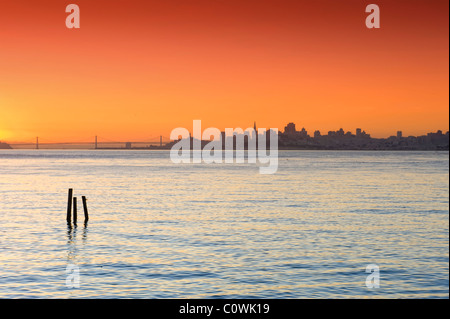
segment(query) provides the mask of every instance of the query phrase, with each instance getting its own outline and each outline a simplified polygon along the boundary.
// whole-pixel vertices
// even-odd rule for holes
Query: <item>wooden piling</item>
[[[83,207],[84,211],[85,221],[86,223],[89,219],[87,205],[87,200],[85,196],[82,196]]]
[[[77,197],[73,197],[73,223],[76,224],[77,220]]]
[[[66,219],[69,224],[71,221],[72,205],[72,201],[73,189],[69,189],[68,192],[68,202],[67,211],[67,215]]]

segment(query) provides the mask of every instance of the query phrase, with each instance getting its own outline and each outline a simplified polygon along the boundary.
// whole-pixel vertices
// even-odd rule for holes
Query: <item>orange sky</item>
[[[52,141],[72,141],[91,140],[94,134],[114,140],[137,140],[156,135],[168,136],[173,128],[181,126],[191,129],[193,119],[201,119],[204,127],[250,127],[255,119],[259,127],[277,127],[281,129],[291,121],[313,133],[316,128],[324,132],[341,128],[353,131],[359,126],[376,137],[392,136],[398,130],[403,130],[405,135],[417,135],[432,131],[449,129],[449,30],[448,1],[404,0],[367,2],[356,0],[291,0],[167,0],[163,1],[109,0],[74,0],[66,2],[60,0],[16,1],[0,1],[0,140],[15,141],[32,140],[36,136]],[[370,3],[379,4],[381,11],[381,29],[370,30],[365,27],[365,6]],[[65,8],[68,3],[77,3],[81,10],[81,30],[67,29]]]

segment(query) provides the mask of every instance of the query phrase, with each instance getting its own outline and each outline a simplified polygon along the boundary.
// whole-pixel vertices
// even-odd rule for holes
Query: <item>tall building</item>
[[[356,137],[366,138],[370,138],[370,134],[368,134],[360,128],[357,128],[356,131]]]
[[[287,134],[295,134],[296,132],[295,124],[291,122],[289,123],[285,126],[284,133]]]
[[[402,138],[402,131],[397,131],[397,138],[400,138],[398,139]]]
[[[362,129],[361,128],[357,128],[356,131],[356,135],[357,137],[361,137],[362,133]]]
[[[299,132],[299,136],[302,138],[306,138],[309,137],[308,134],[308,133],[305,128],[301,128],[303,129]]]

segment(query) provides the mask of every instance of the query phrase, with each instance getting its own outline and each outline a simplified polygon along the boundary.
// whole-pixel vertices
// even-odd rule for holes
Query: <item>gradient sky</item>
[[[281,129],[291,121],[313,133],[316,128],[324,132],[341,128],[353,131],[359,126],[376,137],[393,136],[397,130],[403,130],[405,135],[417,135],[440,129],[446,131],[449,127],[449,1],[407,0],[384,1],[334,0],[294,1],[274,0],[166,0],[162,1],[110,0],[75,0],[67,2],[58,0],[20,1],[0,1],[0,140],[17,141],[31,140],[36,136],[52,141],[77,141],[90,140],[96,135],[115,140],[138,140],[157,135],[168,136],[174,127],[192,128],[192,120],[201,119],[204,126],[249,128],[256,120],[259,127],[277,127]],[[379,4],[381,11],[381,29],[367,29],[365,25],[365,6],[371,3]],[[67,29],[65,7],[71,3],[79,4],[81,11],[81,29]]]

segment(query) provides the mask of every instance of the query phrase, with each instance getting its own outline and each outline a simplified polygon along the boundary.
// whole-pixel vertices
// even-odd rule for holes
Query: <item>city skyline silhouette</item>
[[[411,135],[403,135],[403,131],[396,131],[395,134],[388,137],[378,138],[374,138],[367,132],[361,128],[357,128],[354,132],[341,129],[334,131],[323,132],[315,129],[313,135],[303,127],[298,131],[294,122],[288,122],[284,129],[278,131],[279,141],[281,148],[290,149],[385,149],[402,149],[421,150],[434,149],[448,150],[449,146],[449,131],[445,132],[439,130],[422,135],[417,136]],[[74,149],[82,148],[107,149],[167,149],[174,145],[175,141],[166,136],[156,136],[142,140],[133,140],[129,139],[121,140],[112,140],[100,138],[96,135],[92,141],[53,142],[44,140],[39,141],[39,136],[32,142],[8,142],[0,139],[0,149],[17,148],[33,149],[48,148],[52,148],[57,149],[61,147],[65,149],[71,149],[71,144]],[[258,131],[257,123],[254,120],[253,127],[241,128],[244,130],[252,129]],[[201,140],[206,144],[209,140]],[[222,130],[222,140],[225,133]],[[192,141],[192,131],[190,131]],[[271,128],[263,128],[268,130]]]

